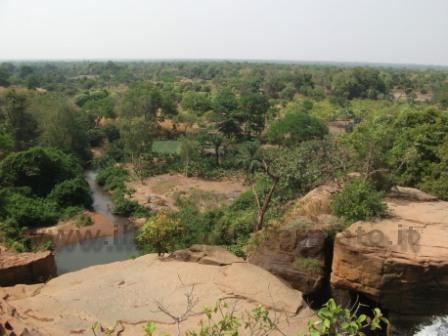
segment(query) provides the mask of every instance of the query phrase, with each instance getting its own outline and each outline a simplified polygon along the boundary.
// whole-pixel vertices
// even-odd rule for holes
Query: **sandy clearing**
[[[191,195],[194,194],[198,201],[198,206],[200,209],[215,208],[230,202],[247,189],[242,182],[237,180],[211,181],[193,177],[188,177],[178,174],[165,174],[146,178],[143,182],[138,181],[132,181],[126,185],[135,191],[131,198],[144,206],[175,208],[175,198],[179,193],[183,193]]]

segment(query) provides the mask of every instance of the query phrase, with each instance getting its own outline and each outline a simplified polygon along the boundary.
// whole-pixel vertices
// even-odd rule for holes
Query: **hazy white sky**
[[[0,0],[0,59],[126,59],[195,58],[332,61],[436,64],[448,65],[448,0]]]

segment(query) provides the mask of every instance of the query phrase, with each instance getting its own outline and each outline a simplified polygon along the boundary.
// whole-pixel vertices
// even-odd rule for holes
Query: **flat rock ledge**
[[[0,253],[0,286],[9,286],[17,284],[31,284],[45,281],[57,275],[54,254],[49,251],[45,251],[34,253],[16,253],[4,251]]]
[[[302,293],[293,289],[275,276],[259,267],[245,262],[223,249],[195,246],[191,252],[194,256],[204,252],[205,256],[198,259],[203,263],[181,261],[174,258],[161,258],[153,253],[131,260],[92,267],[57,277],[45,284],[30,286],[20,286],[0,288],[0,297],[7,298],[3,301],[15,315],[9,314],[12,327],[22,328],[35,332],[22,335],[56,336],[61,335],[92,335],[91,326],[98,321],[103,326],[114,330],[113,335],[144,335],[143,326],[149,321],[154,321],[158,326],[158,331],[177,335],[176,326],[171,318],[161,311],[161,305],[175,315],[183,313],[187,304],[185,293],[192,292],[197,302],[187,320],[180,325],[183,335],[188,329],[197,328],[200,320],[204,318],[202,311],[205,306],[213,306],[219,300],[236,302],[236,310],[238,314],[251,309],[260,304],[266,306],[277,315],[279,324],[283,331],[292,335],[304,330],[308,321],[315,316],[302,299]],[[209,262],[212,257],[213,263]]]
[[[365,294],[390,312],[408,315],[426,315],[439,314],[448,312],[448,251],[448,202],[440,201],[431,196],[410,188],[402,188],[399,192],[401,196],[393,195],[387,202],[391,216],[382,220],[358,222],[336,236],[334,247],[331,281],[333,287],[351,290]]]

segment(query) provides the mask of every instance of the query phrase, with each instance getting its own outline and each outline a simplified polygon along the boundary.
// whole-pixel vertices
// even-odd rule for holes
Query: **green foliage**
[[[125,182],[129,180],[130,178],[129,174],[126,169],[116,166],[109,166],[101,169],[96,177],[96,180],[99,185],[102,186],[111,191],[118,189],[125,190]]]
[[[0,222],[0,242],[7,248],[14,250],[18,252],[27,252],[31,250],[31,243],[30,239],[26,237],[26,228],[21,226],[13,219],[10,218]]]
[[[11,190],[3,190],[4,194],[3,196],[5,203],[1,205],[4,219],[10,219],[17,223],[22,227],[35,227],[55,224],[59,218],[60,215],[59,208],[55,202],[42,198],[30,196],[23,193]]]
[[[183,227],[180,221],[172,216],[168,213],[161,211],[149,219],[139,231],[136,237],[136,243],[150,250],[147,252],[157,252],[159,255],[176,250],[182,240],[183,231]]]
[[[84,213],[80,213],[75,219],[75,225],[78,227],[83,227],[88,226],[93,224],[93,221],[90,215]]]
[[[361,98],[367,98],[376,99],[379,94],[386,94],[386,85],[380,75],[380,71],[372,68],[364,68],[358,67],[351,70],[347,70],[338,74],[333,81],[333,95],[348,98],[346,99]]]
[[[341,217],[350,222],[369,219],[376,217],[380,217],[385,215],[387,208],[386,204],[383,201],[383,195],[374,188],[371,183],[363,179],[355,179],[344,186],[344,187],[339,193],[335,195],[332,201],[331,206],[333,213],[338,216]]]
[[[0,163],[0,184],[4,187],[29,187],[33,194],[39,196],[45,196],[49,194],[56,184],[63,182],[65,180],[75,178],[82,174],[82,169],[78,162],[73,157],[58,150],[50,148],[35,147],[26,151],[11,154]]]
[[[340,306],[331,298],[318,312],[318,321],[308,323],[308,332],[304,335],[309,336],[330,336],[334,335],[343,336],[366,336],[366,331],[378,331],[382,329],[382,324],[385,325],[389,324],[388,320],[383,316],[381,310],[378,308],[373,309],[373,317],[370,317],[365,314],[361,314],[357,315],[357,311],[352,311],[346,308]]]
[[[272,316],[265,306],[259,305],[254,308],[250,311],[246,311],[239,313],[234,304],[230,304],[223,300],[219,300],[214,307],[205,307],[203,313],[207,319],[201,320],[197,329],[188,330],[184,333],[188,336],[214,336],[263,335],[277,334],[287,335],[280,329],[279,320],[276,316]],[[380,309],[376,308],[372,311],[373,315],[372,317],[362,314],[357,315],[358,306],[355,312],[337,305],[333,298],[331,299],[318,311],[318,321],[309,321],[308,325],[308,329],[304,336],[366,336],[366,332],[376,331],[380,331],[384,325],[388,325],[389,321],[384,317]],[[157,324],[150,320],[144,327],[145,336],[154,336],[157,330]]]
[[[149,211],[135,201],[129,199],[128,196],[130,192],[126,186],[126,182],[131,179],[127,170],[118,166],[111,165],[104,168],[99,171],[96,180],[99,185],[104,187],[107,190],[112,193],[112,197],[114,204],[113,213],[117,215],[128,217],[128,216],[145,217],[149,215]]]
[[[176,140],[159,140],[153,142],[152,149],[153,152],[161,154],[179,154],[180,150],[181,142],[180,142]]]
[[[318,274],[322,272],[323,270],[323,264],[321,260],[315,258],[309,257],[296,257],[294,261],[294,267],[302,271],[313,274]]]
[[[92,199],[90,194],[90,190],[88,185],[84,178],[79,177],[74,179],[66,180],[58,184],[53,188],[48,197],[52,200],[56,202],[60,207],[79,206],[86,208],[91,207]]]
[[[328,132],[327,127],[318,119],[304,112],[289,112],[282,118],[272,123],[267,132],[267,138],[270,143],[288,146],[294,146],[301,142],[311,140],[322,139]]]
[[[16,151],[24,150],[35,144],[38,136],[39,135],[38,124],[34,117],[29,113],[29,103],[24,95],[16,93],[16,91],[12,90],[7,93],[2,101],[0,101],[0,121],[3,120],[4,126],[4,130],[8,132],[13,143],[13,146]]]
[[[155,119],[157,110],[162,107],[162,97],[159,89],[151,83],[146,83],[142,82],[132,86],[125,94],[120,110],[120,115],[131,118],[142,118],[147,121]]]
[[[182,98],[181,105],[183,109],[188,110],[200,115],[207,111],[211,109],[211,104],[208,93],[200,92],[185,92]]]
[[[49,94],[34,96],[30,104],[38,120],[41,132],[38,141],[41,146],[57,148],[64,152],[73,154],[78,158],[84,162],[90,161],[91,155],[88,134],[88,129],[91,127],[89,121],[84,114],[80,113],[73,105],[62,96],[48,93]]]

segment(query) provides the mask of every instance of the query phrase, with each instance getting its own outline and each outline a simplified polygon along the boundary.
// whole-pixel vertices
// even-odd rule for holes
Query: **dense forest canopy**
[[[172,250],[198,241],[235,246],[243,245],[251,233],[278,219],[285,204],[323,182],[356,172],[365,180],[353,189],[388,191],[394,184],[417,187],[448,200],[448,69],[435,68],[239,62],[111,62],[5,62],[0,64],[0,218],[3,237],[23,249],[30,247],[23,233],[26,228],[53,224],[62,219],[72,217],[91,206],[89,191],[82,172],[89,167],[99,170],[98,181],[112,193],[117,215],[152,217],[140,239],[143,245],[156,246],[153,234],[160,225],[175,230],[166,236],[176,237],[175,242],[168,244]],[[206,179],[219,179],[230,176],[243,176],[251,190],[242,194],[227,206],[201,211],[189,197],[178,197],[178,211],[155,215],[128,197],[132,193],[126,182],[167,172],[174,172]]]

